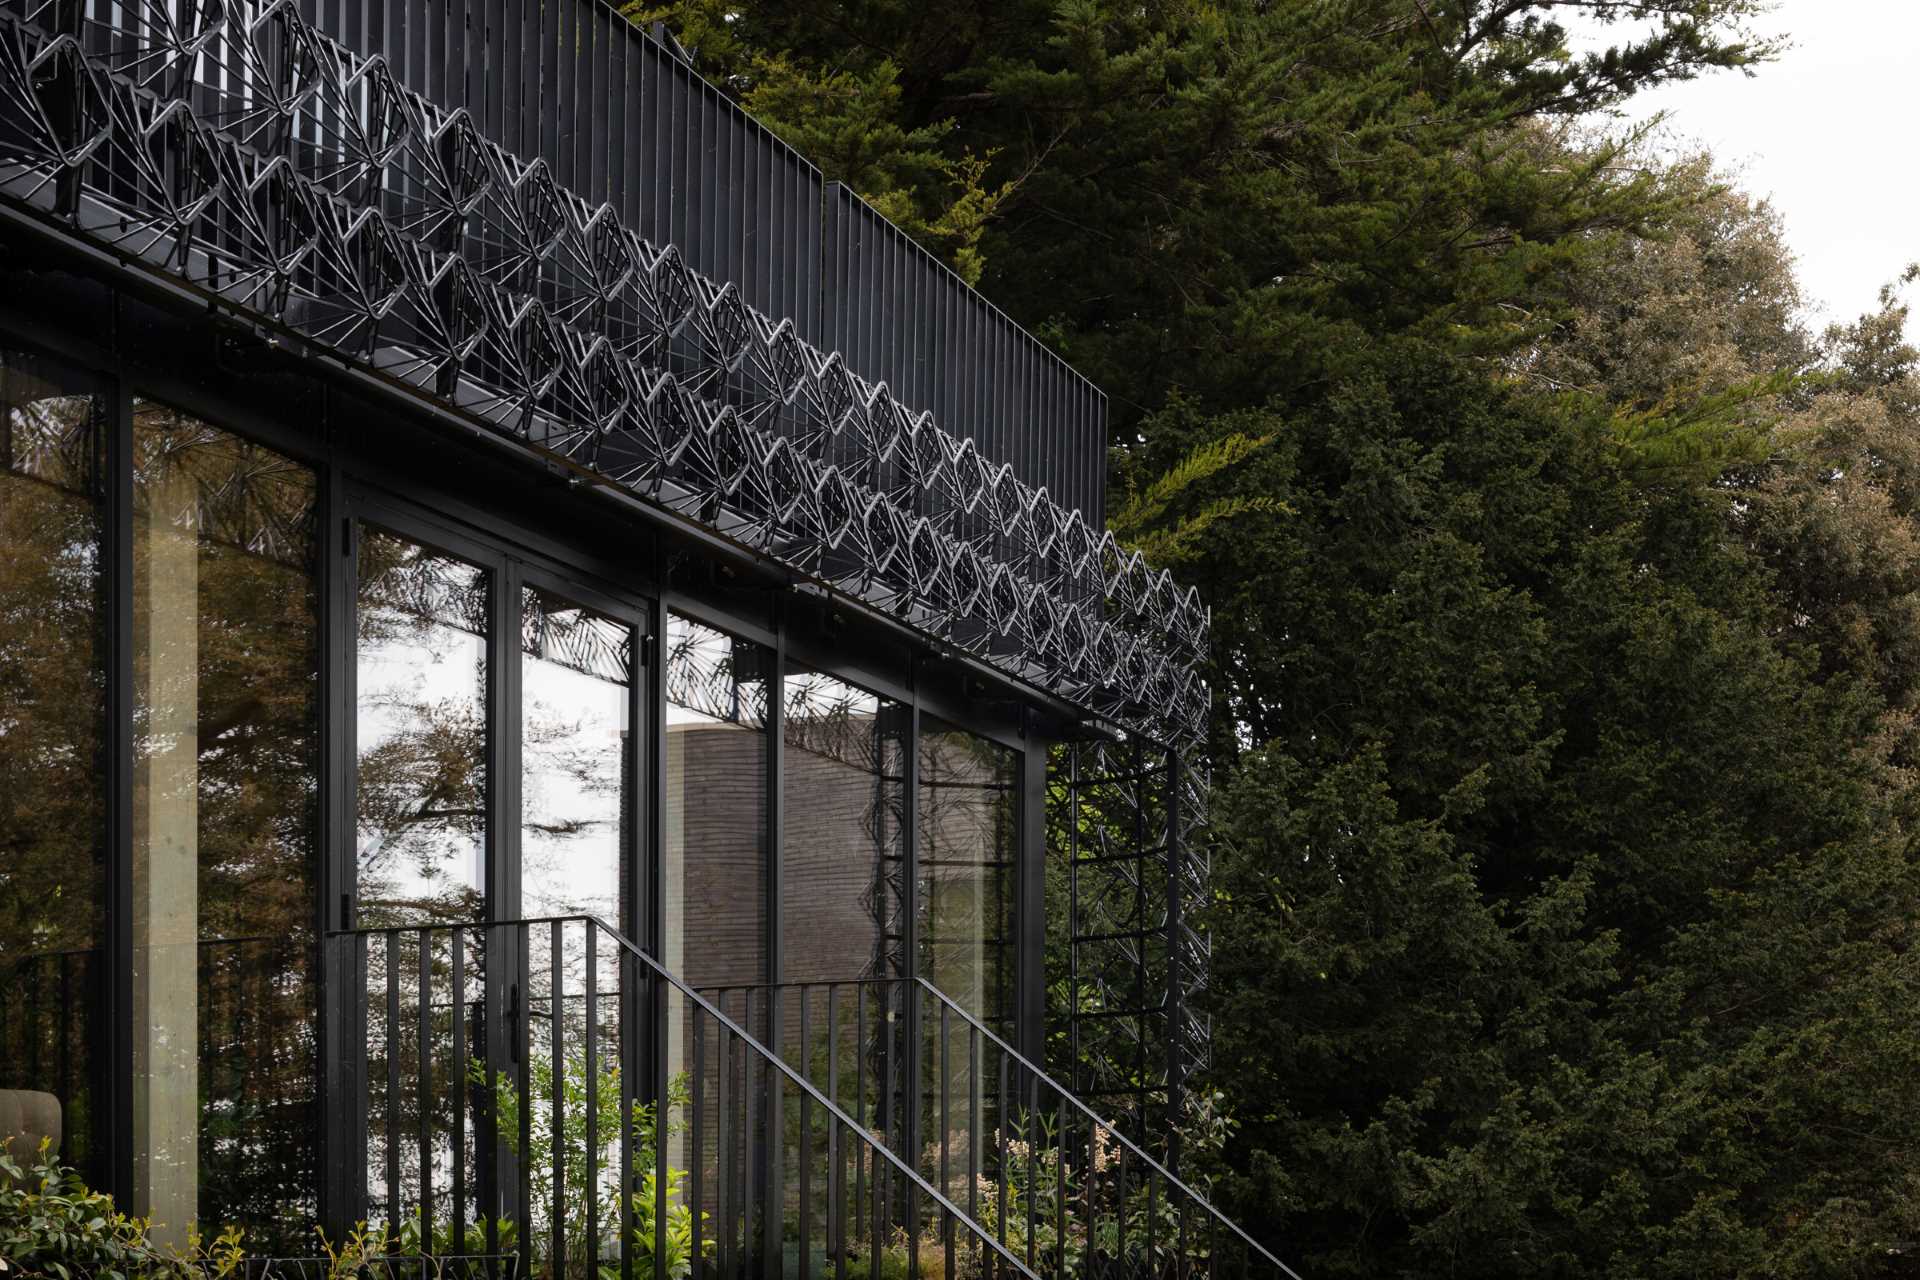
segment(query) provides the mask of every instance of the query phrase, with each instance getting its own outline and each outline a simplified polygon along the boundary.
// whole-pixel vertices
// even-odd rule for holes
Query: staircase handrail
[[[1073,1091],[1069,1090],[930,981],[922,977],[913,978],[866,977],[833,981],[713,984],[712,990],[725,991],[748,989],[816,988],[823,986],[893,985],[905,981],[925,990],[979,1034],[999,1048],[1003,1054],[1052,1091],[1106,1135],[1163,1178],[1167,1184],[1193,1201],[1210,1217],[1290,1280],[1304,1280],[1299,1274],[1267,1250],[1203,1196],[1085,1104]]]
[[[528,928],[541,925],[583,923],[601,930],[637,961],[736,1036],[774,1070],[859,1137],[860,1141],[954,1218],[968,1228],[1026,1280],[1042,1280],[990,1232],[918,1172],[783,1059],[625,935],[596,916],[584,913],[508,920],[453,921],[367,926],[328,931],[329,937],[501,928]]]

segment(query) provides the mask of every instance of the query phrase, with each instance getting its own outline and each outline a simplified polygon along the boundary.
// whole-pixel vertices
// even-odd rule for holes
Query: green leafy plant
[[[476,1065],[471,1078],[489,1091],[498,1128],[511,1148],[528,1161],[532,1241],[550,1241],[557,1182],[567,1254],[561,1268],[568,1274],[584,1274],[588,1265],[590,1217],[600,1229],[599,1253],[603,1280],[612,1280],[621,1273],[608,1233],[617,1233],[621,1218],[618,1186],[608,1176],[611,1169],[607,1148],[621,1139],[621,1074],[614,1064],[600,1069],[590,1109],[584,1057],[566,1056],[559,1067],[561,1163],[556,1171],[549,1148],[538,1144],[530,1154],[518,1150],[522,1097],[509,1073],[496,1072],[489,1087],[484,1069]],[[691,1103],[688,1079],[683,1073],[668,1081],[665,1134],[661,1133],[659,1104],[632,1099],[626,1118],[635,1166],[642,1171],[639,1186],[631,1193],[633,1273],[636,1277],[653,1278],[662,1229],[657,1212],[660,1200],[656,1158],[659,1140],[676,1137],[684,1126],[673,1117]],[[683,1280],[693,1272],[694,1208],[685,1201],[686,1169],[666,1167],[664,1236],[665,1280]],[[535,1056],[528,1064],[528,1095],[533,1112],[528,1118],[533,1132],[552,1132],[556,1070],[550,1057]],[[711,1256],[716,1245],[710,1237],[702,1242],[702,1256]],[[588,1118],[592,1115],[595,1143],[588,1144]],[[555,1272],[552,1259],[543,1260],[547,1275]]]
[[[1139,1161],[1122,1162],[1119,1140],[1102,1127],[1095,1127],[1084,1141],[1062,1142],[1057,1119],[1049,1114],[1020,1112],[1009,1117],[996,1172],[983,1172],[974,1191],[980,1224],[1017,1259],[1032,1260],[1040,1274],[1071,1278],[1099,1272],[1118,1261],[1129,1276],[1174,1275],[1209,1256],[1207,1232],[1195,1230],[1190,1214],[1183,1233],[1182,1205],[1164,1182],[1141,1179]],[[1197,1095],[1175,1129],[1184,1167],[1200,1176],[1220,1165],[1223,1149],[1235,1126],[1219,1093]],[[904,1232],[878,1251],[877,1268],[863,1259],[854,1280],[901,1280],[921,1274],[945,1274],[941,1241],[933,1233],[922,1237],[917,1271]],[[956,1249],[953,1275],[964,1278],[992,1273],[992,1256],[985,1246],[962,1240]],[[968,1200],[964,1185],[948,1189],[958,1203]],[[923,1154],[923,1167],[933,1167],[937,1147]],[[1123,1173],[1130,1163],[1135,1176]]]
[[[1151,563],[1166,567],[1191,557],[1198,537],[1212,526],[1251,513],[1291,514],[1286,504],[1269,495],[1229,495],[1212,498],[1191,510],[1182,510],[1202,483],[1243,463],[1271,443],[1273,435],[1252,436],[1237,431],[1192,449],[1167,471],[1131,493],[1109,519],[1109,527],[1123,548],[1139,552]]]
[[[457,1237],[452,1221],[438,1221],[433,1224],[430,1249],[424,1248],[427,1242],[418,1209],[403,1221],[385,1242],[387,1252],[397,1256],[416,1257],[426,1253],[436,1256],[510,1254],[518,1248],[518,1228],[513,1219],[505,1217],[492,1220],[484,1216],[465,1224]],[[494,1243],[489,1246],[489,1225],[494,1225]]]
[[[434,1223],[429,1250],[418,1210],[392,1229],[384,1225],[370,1227],[364,1220],[356,1223],[337,1243],[321,1228],[314,1229],[328,1264],[327,1280],[354,1280],[375,1270],[374,1263],[393,1258],[435,1258],[511,1255],[518,1247],[518,1231],[513,1219],[497,1218],[497,1247],[489,1247],[488,1234],[489,1219],[483,1217],[466,1225],[457,1237],[450,1222]]]
[[[383,1229],[370,1231],[366,1222],[361,1220],[337,1244],[330,1239],[324,1229],[316,1227],[316,1234],[328,1265],[326,1280],[347,1280],[362,1275],[371,1261],[388,1253],[387,1234]]]
[[[239,1228],[227,1227],[209,1240],[191,1226],[185,1251],[156,1244],[151,1238],[152,1220],[119,1213],[110,1195],[89,1189],[75,1171],[59,1164],[45,1139],[31,1161],[23,1164],[11,1151],[11,1139],[0,1140],[0,1277],[52,1277],[63,1280],[222,1280],[240,1274],[245,1260]]]

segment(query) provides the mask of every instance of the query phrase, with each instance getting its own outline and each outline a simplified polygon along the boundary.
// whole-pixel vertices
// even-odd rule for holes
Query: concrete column
[[[143,735],[136,744],[133,869],[134,1124],[134,1212],[153,1218],[155,1241],[184,1247],[187,1227],[198,1215],[199,1134],[198,975],[198,547],[193,486],[187,476],[173,472],[147,485],[136,538],[136,695],[146,714]]]

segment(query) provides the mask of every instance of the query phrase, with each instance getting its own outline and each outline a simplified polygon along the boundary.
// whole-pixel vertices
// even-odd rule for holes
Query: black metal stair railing
[[[1113,1123],[1102,1118],[974,1014],[925,979],[869,978],[840,981],[706,988],[716,1006],[768,1020],[770,1044],[848,1112],[870,1118],[876,1130],[1022,1263],[1042,1275],[1127,1280],[1299,1279],[1298,1275]]]
[[[364,1137],[364,1149],[350,1154],[367,1232],[430,1257],[514,1256],[523,1277],[762,1277],[847,1280],[1039,1276],[1002,1240],[837,1101],[834,1068],[824,1090],[765,1045],[781,1014],[763,1003],[731,1018],[618,932],[587,915],[497,923],[384,925],[329,934],[329,970],[357,994],[346,1094],[357,1111],[343,1128]]]

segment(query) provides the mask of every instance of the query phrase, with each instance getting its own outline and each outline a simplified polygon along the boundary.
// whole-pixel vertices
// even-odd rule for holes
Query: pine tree
[[[905,0],[686,0],[661,9],[715,80],[957,266],[1113,395],[1116,524],[1200,586],[1215,614],[1215,1079],[1241,1123],[1220,1190],[1239,1217],[1312,1276],[1871,1276],[1910,1270],[1920,1184],[1914,929],[1920,894],[1910,842],[1917,602],[1912,361],[1887,314],[1821,342],[1799,330],[1777,228],[1696,158],[1668,167],[1596,130],[1606,109],[1650,84],[1761,61],[1770,50],[1742,35],[1752,0],[1281,0],[912,4]],[[1567,14],[1616,24],[1606,52],[1569,53]]]

